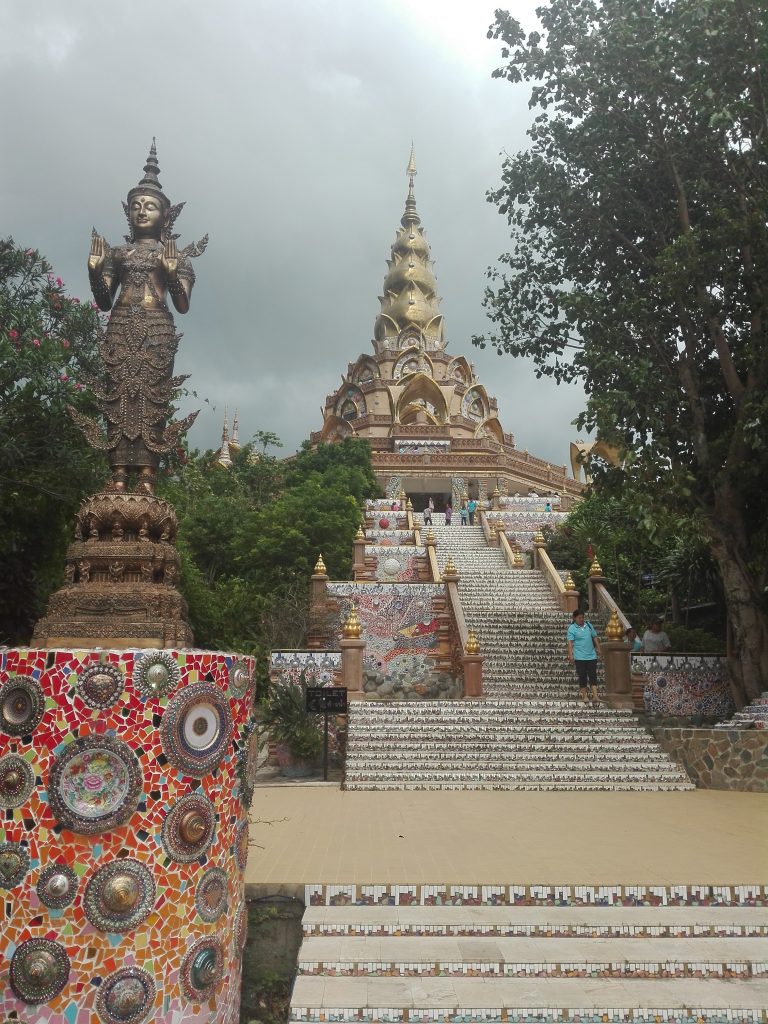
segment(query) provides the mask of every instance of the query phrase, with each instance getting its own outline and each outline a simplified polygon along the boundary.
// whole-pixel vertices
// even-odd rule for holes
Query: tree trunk
[[[733,648],[730,660],[731,684],[736,705],[740,708],[758,697],[768,686],[768,618],[763,608],[762,600],[736,537],[737,530],[719,532],[714,524],[710,524],[712,531],[711,539],[713,555],[717,562],[723,585],[729,624],[731,628]]]

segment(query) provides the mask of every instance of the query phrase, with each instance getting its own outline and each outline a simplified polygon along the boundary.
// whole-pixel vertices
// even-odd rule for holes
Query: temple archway
[[[352,383],[359,385],[371,381],[380,376],[380,371],[378,365],[371,356],[361,355],[358,359],[354,367],[351,376]]]
[[[321,441],[327,443],[331,443],[343,440],[345,437],[354,436],[356,433],[350,423],[331,413],[325,420],[321,433]]]
[[[448,370],[448,377],[459,383],[469,386],[472,380],[472,371],[468,362],[465,357],[460,356],[453,359],[449,365]]]
[[[337,398],[334,412],[340,419],[347,420],[352,420],[364,415],[367,410],[365,398],[361,389],[355,384],[351,383],[342,388]]]
[[[409,380],[398,400],[396,411],[396,420],[401,423],[430,423],[438,425],[446,422],[448,418],[448,411],[443,393],[432,378],[420,372]]]
[[[432,377],[434,376],[434,371],[432,361],[426,353],[412,346],[401,353],[396,362],[393,372],[393,378],[397,380],[403,377],[420,372]]]
[[[488,417],[490,410],[490,405],[485,388],[481,385],[475,385],[468,390],[463,397],[461,409],[462,415],[466,418],[478,421],[483,421]]]

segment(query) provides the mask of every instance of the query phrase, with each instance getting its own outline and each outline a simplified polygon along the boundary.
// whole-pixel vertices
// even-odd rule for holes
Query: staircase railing
[[[561,610],[572,613],[578,606],[579,596],[577,591],[567,589],[558,571],[553,564],[546,550],[546,542],[540,533],[534,540],[534,567],[542,572]]]
[[[605,586],[605,579],[595,560],[588,578],[588,594],[590,610],[607,614],[606,636],[601,643],[604,664],[606,696],[610,706],[614,707],[633,708],[631,665],[631,645],[625,642],[625,631],[631,624]]]

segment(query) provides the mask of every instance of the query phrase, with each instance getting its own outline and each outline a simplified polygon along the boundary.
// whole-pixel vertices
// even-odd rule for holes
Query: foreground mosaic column
[[[161,650],[81,650],[13,649],[0,652],[0,887],[0,1018],[31,1024],[235,1024],[239,1016],[241,957],[246,931],[243,876],[248,852],[248,812],[256,763],[256,738],[251,717],[253,661],[220,652]]]

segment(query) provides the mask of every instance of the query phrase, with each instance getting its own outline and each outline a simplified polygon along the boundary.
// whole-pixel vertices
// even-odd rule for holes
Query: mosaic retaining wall
[[[6,889],[0,908],[0,1017],[38,1024],[235,1024],[239,1015],[241,956],[246,930],[243,875],[248,851],[248,811],[258,750],[252,724],[253,660],[230,654],[192,651],[114,651],[13,649],[0,652],[0,806],[6,810],[0,831],[0,888]]]
[[[728,718],[735,710],[726,671],[726,659],[720,656],[704,655],[645,655],[640,654],[632,656],[632,671],[643,673],[647,678],[642,692],[645,711],[650,714],[683,716],[687,717],[702,716],[713,719]]]
[[[654,738],[674,760],[683,766],[691,779],[698,788],[741,791],[768,792],[768,733],[764,730],[738,729],[676,728],[658,727],[653,729]]]
[[[285,650],[271,652],[269,673],[272,680],[298,683],[303,672],[308,685],[321,686],[332,684],[334,675],[341,667],[341,655],[339,651],[318,652],[312,651]]]
[[[441,696],[451,698],[458,695],[460,686],[451,675],[437,670],[435,660],[439,649],[440,625],[432,604],[433,598],[445,596],[442,584],[396,583],[380,583],[362,584],[332,582],[327,585],[327,596],[339,600],[340,610],[337,625],[339,635],[352,603],[356,606],[366,644],[364,659],[364,690],[385,699],[433,699]]]
[[[407,529],[382,529],[378,527],[366,529],[366,536],[370,543],[380,547],[387,547],[410,546],[414,545],[414,531]]]

